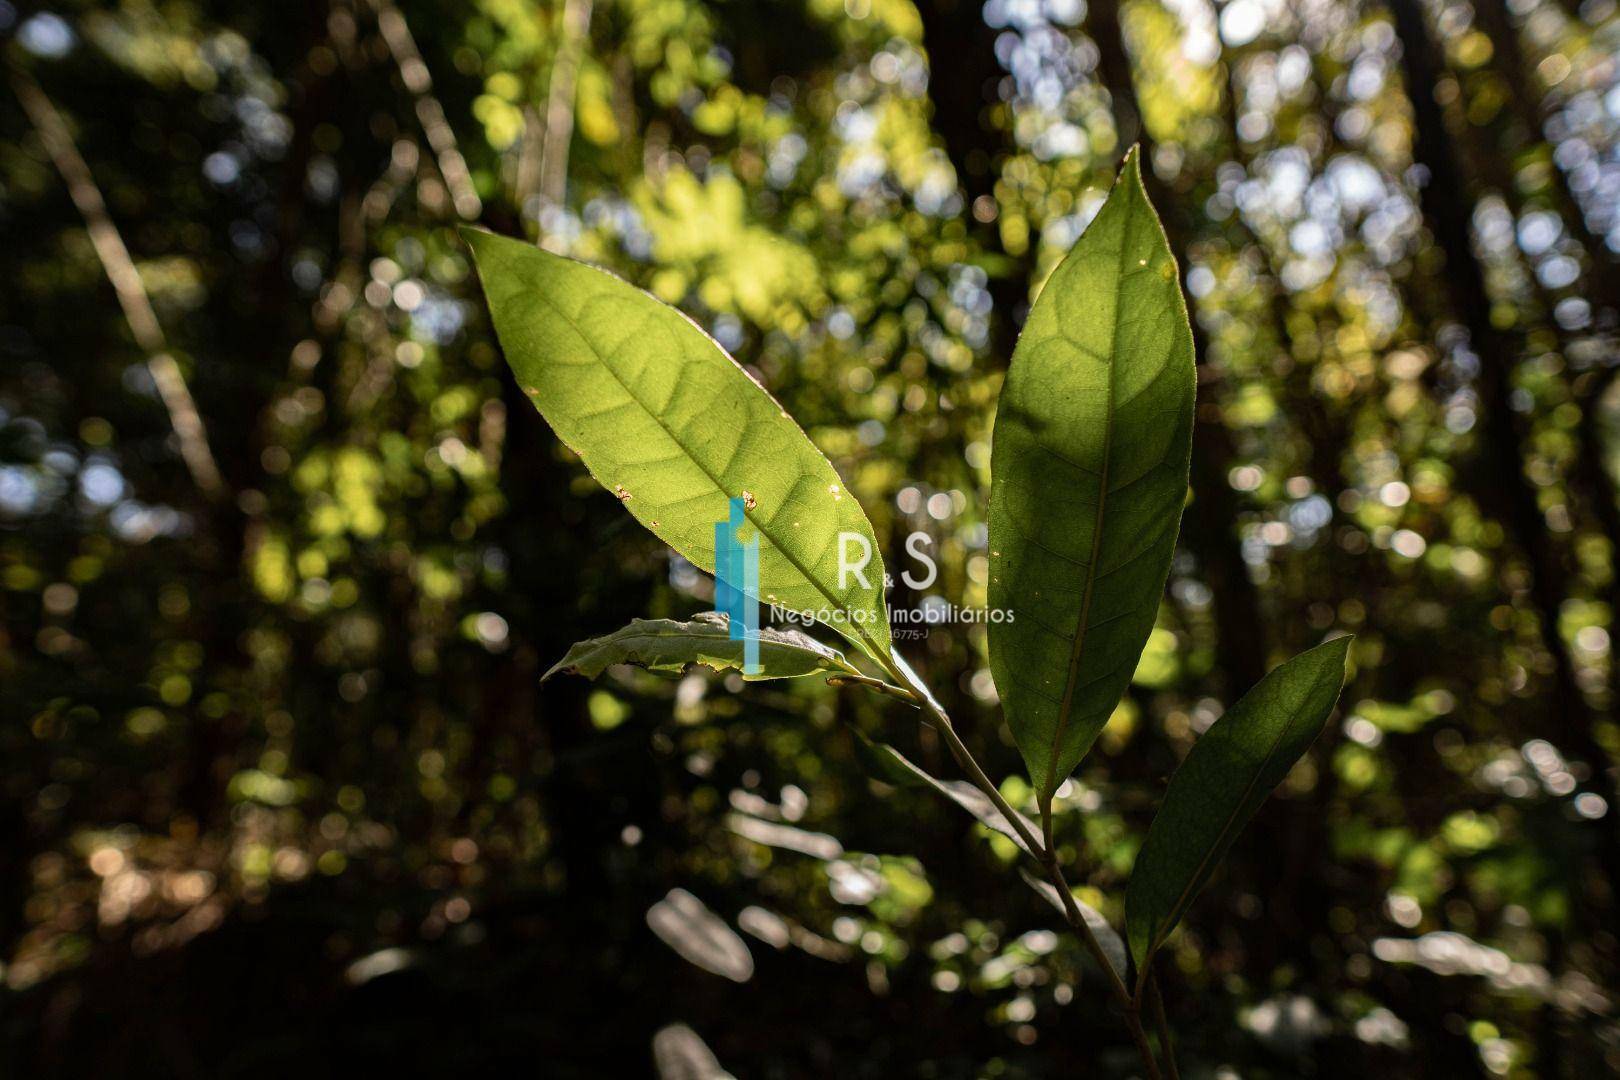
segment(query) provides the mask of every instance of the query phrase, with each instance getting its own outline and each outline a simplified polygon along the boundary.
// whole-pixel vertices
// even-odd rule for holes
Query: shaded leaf
[[[728,519],[730,498],[743,499],[747,523],[759,534],[759,600],[803,612],[823,613],[825,621],[875,656],[887,652],[890,643],[880,554],[869,521],[832,466],[787,413],[724,350],[682,313],[607,272],[518,241],[471,229],[462,232],[474,253],[498,337],[516,379],[559,436],[640,522],[704,571],[715,572],[715,524]],[[873,556],[862,578],[854,573],[839,581],[841,533],[864,540]],[[847,555],[855,562],[860,541],[850,541]]]
[[[753,959],[745,943],[731,928],[687,890],[676,888],[646,911],[646,921],[650,929],[685,960],[705,970],[739,983],[748,981],[754,971]]]
[[[861,767],[871,778],[894,787],[914,789],[932,787],[937,781],[907,759],[891,746],[874,742],[858,729],[851,727],[856,758]]]
[[[1073,902],[1121,981],[1126,979],[1128,968],[1126,949],[1123,939],[1099,911],[1075,897]],[[1029,886],[1067,919],[1067,911],[1056,886],[1030,872],[1026,868],[1020,867],[1020,875]]]
[[[1192,339],[1173,254],[1142,187],[1138,154],[1132,150],[1105,205],[1042,289],[1015,348],[994,425],[989,531],[991,552],[990,607],[1010,610],[1013,618],[988,626],[991,667],[1006,715],[1037,791],[1045,801],[1072,771],[1102,729],[1129,683],[1159,607],[1187,491],[1195,385]]]
[[[1126,896],[1127,932],[1140,986],[1152,955],[1170,933],[1244,825],[1320,733],[1341,691],[1350,637],[1341,637],[1305,651],[1272,671],[1211,726],[1195,744],[1174,775],[1133,870]]]
[[[560,672],[576,673],[593,679],[612,664],[632,664],[662,675],[679,675],[693,665],[703,665],[717,671],[743,671],[744,641],[729,639],[730,623],[724,612],[701,612],[687,622],[663,619],[638,619],[610,634],[578,642],[542,677],[542,681]],[[742,675],[750,681],[797,677],[824,672],[855,673],[841,654],[797,630],[762,627],[759,632],[759,673]]]
[[[856,753],[864,768],[876,779],[897,787],[933,789],[966,810],[987,827],[1013,841],[1021,850],[1037,858],[987,796],[971,783],[960,780],[939,780],[911,762],[892,746],[873,742],[858,730],[851,728],[856,740]],[[1022,814],[1019,818],[1031,836],[1039,835],[1039,829]]]

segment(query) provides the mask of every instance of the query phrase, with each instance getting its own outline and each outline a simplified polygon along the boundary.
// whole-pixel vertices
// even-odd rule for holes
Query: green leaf
[[[850,728],[856,739],[856,754],[862,765],[873,778],[895,787],[912,788],[930,788],[943,795],[975,817],[984,825],[1011,840],[1021,850],[1032,857],[1039,858],[1024,842],[987,796],[971,783],[959,780],[939,780],[911,762],[892,746],[874,742],[857,729]],[[1020,820],[1031,836],[1039,835],[1039,828],[1020,814]]]
[[[759,533],[759,600],[801,612],[813,612],[873,656],[887,655],[890,643],[881,561],[871,524],[828,460],[768,393],[688,317],[606,271],[478,230],[463,230],[479,269],[498,338],[521,387],[561,438],[645,526],[704,571],[715,572],[715,524],[728,519],[730,498],[743,499],[747,523]],[[863,574],[848,573],[840,582],[840,546],[851,563],[859,562],[862,540],[873,555]]]
[[[542,681],[562,671],[597,678],[605,668],[617,664],[632,664],[662,675],[679,675],[694,665],[702,664],[716,671],[743,671],[744,641],[730,639],[729,618],[722,612],[701,612],[688,623],[665,619],[637,620],[610,634],[578,642],[542,677]],[[759,631],[759,673],[742,675],[750,681],[798,677],[820,673],[858,674],[840,653],[796,630],[765,627]]]
[[[1128,963],[1125,945],[1122,938],[1101,913],[1071,894],[1076,907],[1114,970],[1123,982],[1127,975]],[[1068,913],[1056,886],[1020,867],[1020,875],[1031,888],[1067,919]]]
[[[1151,958],[1182,916],[1244,825],[1320,733],[1341,692],[1350,637],[1341,637],[1304,652],[1272,671],[1211,726],[1195,744],[1175,774],[1135,864],[1126,894],[1126,927],[1141,986]]]
[[[1043,804],[1073,770],[1100,732],[1127,687],[1159,608],[1187,490],[1195,384],[1193,344],[1173,254],[1142,186],[1137,152],[1133,148],[1107,201],[1036,300],[1012,358],[995,419],[989,523],[991,558],[989,606],[1010,611],[1011,619],[988,624],[991,669],[1012,731]]]

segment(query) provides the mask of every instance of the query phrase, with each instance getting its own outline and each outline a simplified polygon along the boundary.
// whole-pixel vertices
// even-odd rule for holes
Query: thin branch
[[[1147,984],[1149,996],[1148,1000],[1166,1068],[1167,1080],[1179,1080],[1179,1071],[1176,1064],[1169,1023],[1156,976],[1150,971]]]
[[[513,198],[523,223],[537,219],[539,207],[536,194],[540,185],[541,166],[544,138],[544,125],[538,109],[532,105],[525,105],[523,109],[524,127],[513,184]]]
[[[1108,960],[1090,927],[1079,910],[1058,862],[1053,834],[1050,803],[1041,806],[1044,844],[1041,855],[1042,867],[1063,903],[1066,918],[1080,931],[1088,949],[1110,978],[1110,989],[1118,1002],[1130,1012],[1136,1008],[1121,972],[1116,971],[1112,962]]]
[[[403,138],[395,142],[390,164],[356,205],[348,198],[340,210],[340,233],[344,234],[344,257],[334,280],[344,283],[342,289],[334,288],[321,302],[321,308],[333,307],[325,326],[328,331],[335,327],[338,317],[349,313],[360,292],[361,266],[366,248],[366,239],[388,216],[398,195],[418,166],[420,153],[416,143]],[[350,390],[345,406],[351,415],[358,415],[373,405],[389,386],[396,368],[396,346],[388,337],[383,320],[373,311],[362,309],[356,313],[361,339],[370,355],[365,371]],[[326,303],[328,299],[338,299],[341,292],[342,310]]]
[[[1079,911],[1057,858],[1057,850],[1054,842],[1050,799],[1045,799],[1040,806],[1044,841],[1041,857],[1042,867],[1062,902],[1065,916],[1097,963],[1109,977],[1109,989],[1122,1010],[1129,1031],[1151,1080],[1160,1080],[1160,1073],[1140,1018],[1140,1002],[1132,996],[1123,979],[1123,973],[1116,971],[1112,962],[1108,959],[1090,926]]]
[[[390,0],[373,0],[381,33],[395,61],[407,90],[414,96],[416,114],[436,158],[457,213],[463,220],[474,221],[482,214],[482,204],[443,108],[433,92],[431,75],[403,15]]]
[[[593,0],[566,0],[562,17],[562,35],[551,74],[540,163],[539,210],[563,205],[566,195],[568,163],[575,118],[578,67],[583,43],[588,32],[593,8]],[[553,238],[542,236],[541,246],[555,251]]]
[[[915,708],[920,708],[916,698],[907,690],[875,678],[853,673],[842,673],[829,676],[826,680],[828,685],[838,687],[849,685],[863,686],[880,694],[896,698]]]
[[[85,221],[92,244],[117,297],[136,345],[147,355],[146,364],[178,440],[181,457],[198,488],[211,500],[226,499],[230,493],[209,446],[206,429],[178,364],[170,352],[163,331],[134,262],[106,206],[104,198],[59,112],[39,85],[21,69],[11,69],[12,88],[69,191],[70,197]]]

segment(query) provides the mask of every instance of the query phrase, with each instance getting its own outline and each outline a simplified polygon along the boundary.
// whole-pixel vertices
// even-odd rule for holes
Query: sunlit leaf
[[[1126,895],[1127,933],[1141,983],[1152,955],[1175,926],[1245,824],[1320,733],[1341,691],[1350,637],[1340,637],[1304,652],[1272,671],[1211,726],[1195,744],[1174,775],[1133,870]]]
[[[564,671],[594,678],[612,664],[632,664],[662,675],[678,675],[698,664],[715,670],[744,672],[744,641],[730,639],[729,617],[720,612],[701,612],[687,622],[663,619],[638,619],[610,634],[578,642],[543,676],[542,680]],[[823,672],[855,673],[841,654],[797,630],[765,627],[759,631],[759,672],[742,676],[751,681],[797,677]]]
[[[933,776],[911,762],[892,746],[874,742],[857,730],[851,729],[856,739],[856,752],[863,766],[872,777],[896,787],[930,788],[943,795],[972,815],[987,827],[1013,841],[1022,850],[1037,858],[987,796],[970,782],[958,780],[942,780]],[[1039,835],[1039,828],[1020,814],[1020,820],[1032,836]]]
[[[754,973],[754,959],[740,936],[696,897],[686,890],[676,888],[646,911],[646,921],[650,929],[685,960],[705,970],[739,983],[747,981]]]
[[[1006,716],[1039,795],[1048,799],[1089,749],[1127,687],[1159,608],[1187,489],[1195,383],[1192,339],[1173,255],[1142,186],[1138,155],[1132,151],[1104,207],[1040,292],[1014,353],[995,418],[989,527],[991,554],[990,607],[1010,610],[1012,618],[988,627],[991,665]]]
[[[476,259],[498,337],[519,384],[565,443],[578,453],[597,480],[616,494],[635,517],[682,555],[711,574],[715,567],[715,524],[728,519],[730,498],[742,499],[748,524],[759,534],[759,600],[818,616],[875,656],[887,653],[890,638],[883,592],[883,566],[871,524],[830,463],[771,396],[688,317],[605,271],[485,231],[463,230]],[[861,572],[840,574],[841,559],[855,565],[868,550],[872,555]]]
[[[1122,938],[1101,913],[1076,897],[1073,902],[1116,973],[1122,981],[1127,977],[1128,963],[1125,944]],[[1067,919],[1067,911],[1056,886],[1036,876],[1021,866],[1020,875],[1031,888]]]

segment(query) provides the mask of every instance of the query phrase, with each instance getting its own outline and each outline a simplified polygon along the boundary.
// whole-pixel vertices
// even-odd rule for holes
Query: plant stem
[[[1062,900],[1066,918],[1079,934],[1093,957],[1109,977],[1110,990],[1117,1002],[1129,1012],[1135,1011],[1131,996],[1121,973],[1116,971],[1113,964],[1107,957],[1074,900],[1058,862],[1052,827],[1052,818],[1049,801],[1043,801],[1040,808],[1043,828],[1043,844],[1041,858],[1042,869]]]
[[[1169,1025],[1166,1012],[1155,974],[1150,970],[1147,984],[1149,1003],[1167,1073],[1168,1080],[1179,1080],[1179,1072],[1176,1064]]]
[[[902,688],[874,678],[852,672],[829,675],[826,683],[832,686],[859,685],[884,695],[896,698],[915,708],[921,707],[913,694]]]
[[[1053,832],[1050,797],[1041,799],[1040,808],[1044,841],[1041,858],[1043,868],[1063,903],[1067,919],[1109,979],[1109,988],[1123,1012],[1126,1024],[1150,1080],[1161,1080],[1161,1074],[1141,1022],[1139,1005],[1133,998],[1125,984],[1121,973],[1115,970],[1077,906],[1058,862]]]
[[[1134,1007],[1127,1006],[1125,1013],[1126,1022],[1139,1056],[1147,1072],[1148,1080],[1163,1080],[1162,1074],[1153,1056],[1152,1050],[1139,1016]]]
[[[1027,853],[1038,859],[1044,858],[1042,846],[1030,831],[1022,816],[1013,810],[973,757],[955,730],[949,717],[907,671],[886,654],[878,659],[895,680],[909,688],[912,699],[934,717],[934,725],[944,738],[953,756],[973,784],[983,792],[1009,824]]]
[[[949,717],[914,676],[884,651],[879,650],[878,661],[896,681],[909,689],[911,697],[932,716],[934,727],[942,734],[952,754],[971,782],[985,794],[1018,837],[1027,854],[1039,863],[1062,900],[1065,917],[1095,961],[1108,976],[1110,991],[1123,1011],[1126,1023],[1149,1080],[1164,1080],[1140,1020],[1139,1006],[1126,987],[1121,973],[1116,971],[1078,907],[1059,867],[1053,842],[1050,798],[1042,799],[1040,807],[1043,835],[1040,841],[1032,835],[1023,817],[1011,807],[974,758],[956,731]],[[1172,1080],[1177,1080],[1172,1062]]]

